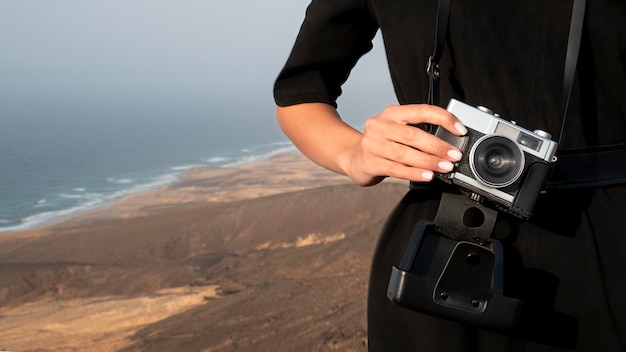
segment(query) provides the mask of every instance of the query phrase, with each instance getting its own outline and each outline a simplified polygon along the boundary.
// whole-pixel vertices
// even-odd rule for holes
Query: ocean
[[[40,227],[60,219],[82,213],[108,204],[126,195],[165,186],[177,181],[180,175],[193,167],[225,167],[262,159],[278,153],[295,151],[294,147],[282,134],[274,122],[273,115],[248,120],[219,118],[194,115],[182,116],[162,114],[156,118],[116,111],[80,114],[47,116],[43,114],[17,114],[0,118],[0,232],[22,231]]]
[[[244,5],[247,11],[241,11],[241,3],[196,1],[180,4],[170,1],[54,2],[40,1],[37,6],[21,1],[0,2],[0,117],[0,232],[27,230],[108,204],[122,196],[170,184],[191,167],[202,166],[220,167],[261,159],[278,152],[294,149],[275,124],[272,85],[289,54],[306,9],[308,1],[286,1],[268,7],[265,3],[250,1]],[[339,103],[343,119],[361,127],[364,120],[396,102],[387,68],[381,36],[376,35],[374,50],[360,60],[347,83]]]

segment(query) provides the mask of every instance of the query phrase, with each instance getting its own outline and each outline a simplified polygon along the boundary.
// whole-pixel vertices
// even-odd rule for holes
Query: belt
[[[580,147],[560,149],[557,153],[557,160],[544,188],[548,191],[607,187],[621,185],[626,185],[626,143],[606,145],[587,147]],[[416,189],[431,188],[432,184],[426,183],[410,182],[410,189]]]
[[[546,185],[547,190],[590,188],[606,187],[626,184],[626,142],[621,144],[605,145],[598,146],[560,149],[557,153],[557,160]]]

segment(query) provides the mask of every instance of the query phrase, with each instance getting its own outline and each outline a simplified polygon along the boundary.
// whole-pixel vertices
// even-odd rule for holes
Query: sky
[[[197,0],[1,0],[0,5],[0,120],[18,117],[36,119],[85,118],[84,110],[113,119],[121,111],[137,111],[136,118],[155,119],[206,119],[236,119],[244,123],[250,119],[273,117],[272,83],[289,54],[309,1],[303,0],[280,0],[268,1],[249,0],[231,1]],[[374,50],[358,63],[339,101],[341,113],[346,121],[357,125],[395,101],[379,36]]]

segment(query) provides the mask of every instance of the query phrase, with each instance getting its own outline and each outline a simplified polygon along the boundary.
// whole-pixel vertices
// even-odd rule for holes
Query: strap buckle
[[[438,64],[434,62],[434,60],[433,56],[430,56],[428,60],[426,71],[428,74],[430,78],[439,80],[440,76],[439,66]]]

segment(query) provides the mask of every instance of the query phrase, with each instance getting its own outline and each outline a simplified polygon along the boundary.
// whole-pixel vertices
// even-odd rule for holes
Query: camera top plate
[[[484,134],[500,134],[506,136],[519,144],[523,151],[535,156],[548,162],[554,162],[558,146],[558,143],[550,139],[551,136],[546,132],[539,130],[531,131],[519,126],[512,122],[504,120],[490,110],[485,108],[478,108],[464,103],[455,99],[451,99],[446,109],[452,113],[467,127]]]

